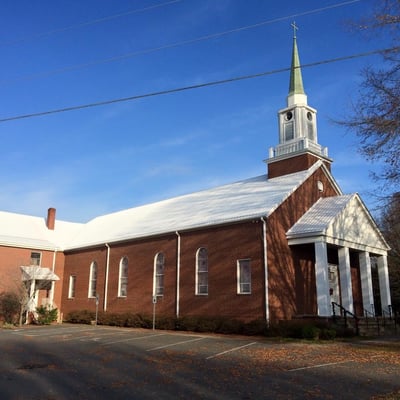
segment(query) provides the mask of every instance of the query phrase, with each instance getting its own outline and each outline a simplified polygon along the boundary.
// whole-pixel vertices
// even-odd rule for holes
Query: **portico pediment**
[[[309,209],[289,230],[286,235],[290,245],[320,241],[324,241],[335,245],[347,247],[362,251],[379,254],[386,254],[389,249],[388,245],[380,232],[373,219],[364,205],[358,194],[322,198]]]

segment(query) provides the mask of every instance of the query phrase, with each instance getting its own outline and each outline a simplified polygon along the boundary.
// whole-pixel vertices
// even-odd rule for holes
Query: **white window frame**
[[[237,294],[251,294],[251,288],[252,284],[251,279],[251,259],[247,258],[245,259],[241,259],[237,260]],[[249,270],[247,278],[245,275],[245,271],[243,269],[247,266]]]
[[[127,297],[128,279],[129,268],[129,264],[128,257],[125,256],[121,258],[119,268],[118,292],[118,297],[122,297],[123,298]]]
[[[209,267],[208,260],[208,250],[204,247],[200,247],[196,253],[195,276],[195,294],[202,296],[207,296],[209,287],[208,282],[208,271]],[[205,251],[205,257],[201,257],[201,252]],[[205,262],[205,269],[200,264],[201,262]]]
[[[43,253],[39,252],[35,251],[36,252],[31,252],[30,261],[30,265],[41,266],[42,254]],[[33,257],[33,255],[39,255],[39,257]],[[38,262],[33,262],[33,260],[38,260]]]
[[[76,275],[70,275],[69,280],[68,297],[70,299],[71,299],[75,298],[76,280]]]
[[[154,268],[153,289],[153,296],[162,297],[164,294],[164,288],[165,266],[165,258],[164,253],[160,252],[159,252],[155,255],[154,260]],[[160,274],[159,266],[163,267]]]
[[[97,289],[98,269],[98,265],[96,261],[92,261],[91,265],[90,266],[89,283],[88,288],[88,298],[96,298],[97,293]]]

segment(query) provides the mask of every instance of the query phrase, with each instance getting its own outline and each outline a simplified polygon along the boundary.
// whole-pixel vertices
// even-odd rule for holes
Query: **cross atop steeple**
[[[296,31],[299,29],[294,20],[293,23],[291,25],[293,28],[293,37],[296,38]]]

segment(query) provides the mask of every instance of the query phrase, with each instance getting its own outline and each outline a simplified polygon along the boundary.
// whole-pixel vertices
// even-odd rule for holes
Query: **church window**
[[[164,280],[165,258],[163,253],[159,253],[155,256],[154,275],[154,295],[157,296],[163,296],[164,292]]]
[[[118,297],[126,297],[127,295],[128,275],[128,259],[127,257],[123,257],[120,262],[119,271],[119,276],[118,293]]]
[[[251,292],[251,264],[250,259],[242,259],[237,261],[237,293],[240,294],[250,294]]]
[[[98,269],[97,262],[95,261],[93,261],[90,266],[89,288],[88,293],[88,297],[92,298],[96,297],[97,293],[96,286],[97,288],[97,275]]]
[[[75,275],[70,275],[69,279],[69,283],[68,298],[74,298],[75,296],[76,277]]]
[[[288,141],[294,139],[294,128],[293,121],[284,124],[284,133],[285,141]]]
[[[315,141],[314,128],[313,122],[312,121],[310,122],[311,121],[307,122],[308,138],[313,141]]]
[[[208,295],[208,253],[206,248],[198,248],[196,255],[196,295]]]
[[[41,264],[41,253],[39,252],[31,252],[30,261],[30,265],[33,266],[40,266]]]

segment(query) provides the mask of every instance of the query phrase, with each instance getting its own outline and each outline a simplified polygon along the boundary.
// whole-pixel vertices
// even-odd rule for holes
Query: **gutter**
[[[264,296],[265,318],[268,325],[269,323],[269,301],[268,280],[268,260],[267,255],[268,257],[267,248],[267,221],[263,218],[265,217],[261,217],[261,221],[263,222],[263,244],[264,266],[264,281],[265,289]]]
[[[180,306],[180,263],[181,243],[181,237],[178,231],[176,231],[177,239],[177,262],[176,269],[177,267],[176,280],[176,317],[179,318]]]
[[[104,297],[103,310],[106,311],[107,309],[108,291],[108,283],[109,271],[110,253],[110,247],[106,242],[105,245],[107,248],[106,268],[105,280]]]

